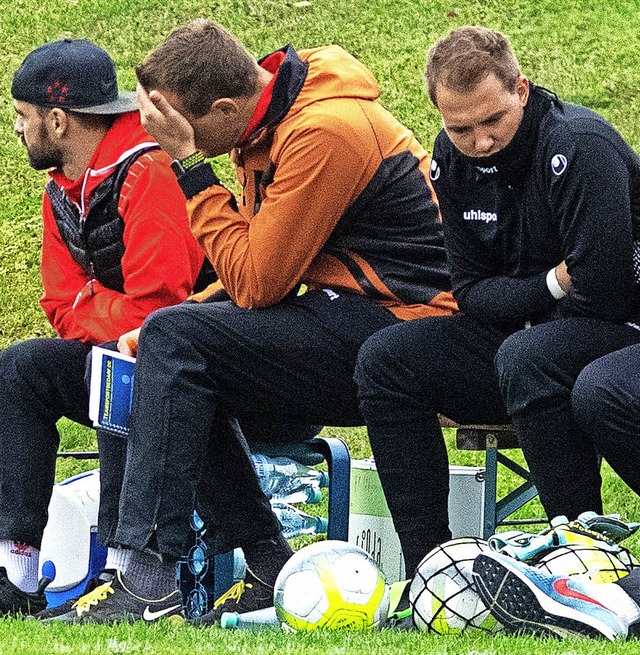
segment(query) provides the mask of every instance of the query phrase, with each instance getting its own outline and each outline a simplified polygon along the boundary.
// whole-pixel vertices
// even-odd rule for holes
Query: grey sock
[[[132,550],[129,560],[125,577],[128,586],[133,593],[147,599],[157,599],[165,597],[177,589],[176,570],[176,561],[162,561],[159,556],[145,552]]]

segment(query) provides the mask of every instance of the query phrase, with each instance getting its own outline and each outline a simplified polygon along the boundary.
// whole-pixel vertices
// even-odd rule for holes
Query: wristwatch
[[[201,163],[205,162],[205,155],[200,151],[196,151],[183,159],[174,159],[170,165],[176,176],[180,176],[187,171]]]

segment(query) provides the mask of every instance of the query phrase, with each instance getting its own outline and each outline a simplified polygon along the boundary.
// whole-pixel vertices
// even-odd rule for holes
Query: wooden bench
[[[511,425],[459,425],[444,417],[440,417],[441,427],[456,428],[456,448],[460,450],[485,452],[483,537],[494,535],[498,526],[547,523],[547,518],[536,518],[524,520],[509,520],[509,517],[531,500],[537,496],[537,490],[531,479],[530,472],[502,451],[519,448],[517,437]],[[329,538],[346,540],[348,527],[349,487],[349,460],[348,449],[343,443],[336,440],[314,439],[312,449],[305,442],[297,447],[306,453],[306,457],[300,457],[301,453],[296,452],[296,446],[291,444],[272,448],[265,444],[266,448],[257,450],[273,456],[286,454],[286,450],[295,451],[288,454],[299,457],[303,463],[314,464],[318,461],[307,461],[310,451],[320,460],[326,460],[329,464],[329,470],[334,482],[333,493],[329,495]],[[497,485],[500,464],[523,480],[518,486],[502,498],[498,498]],[[78,459],[97,459],[98,452],[60,452],[57,457],[70,457]]]

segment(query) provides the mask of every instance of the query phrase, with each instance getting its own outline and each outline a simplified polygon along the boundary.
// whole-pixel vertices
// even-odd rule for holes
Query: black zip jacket
[[[487,158],[469,158],[459,153],[443,130],[436,139],[431,176],[440,204],[454,293],[461,310],[483,322],[514,329],[555,318],[582,316],[617,322],[636,320],[639,314],[639,289],[634,272],[634,242],[640,235],[640,159],[607,122],[589,109],[559,101],[554,95],[533,85],[521,125],[507,148]],[[546,273],[564,260],[573,284],[567,297],[556,301],[546,286]]]

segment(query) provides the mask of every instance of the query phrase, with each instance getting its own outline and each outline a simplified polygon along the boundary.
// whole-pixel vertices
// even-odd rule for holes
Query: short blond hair
[[[437,108],[436,90],[438,83],[455,91],[465,93],[471,91],[492,72],[502,82],[508,91],[513,91],[520,72],[516,57],[506,37],[502,33],[480,26],[465,26],[454,31],[437,41],[429,52],[426,72],[428,95]]]

